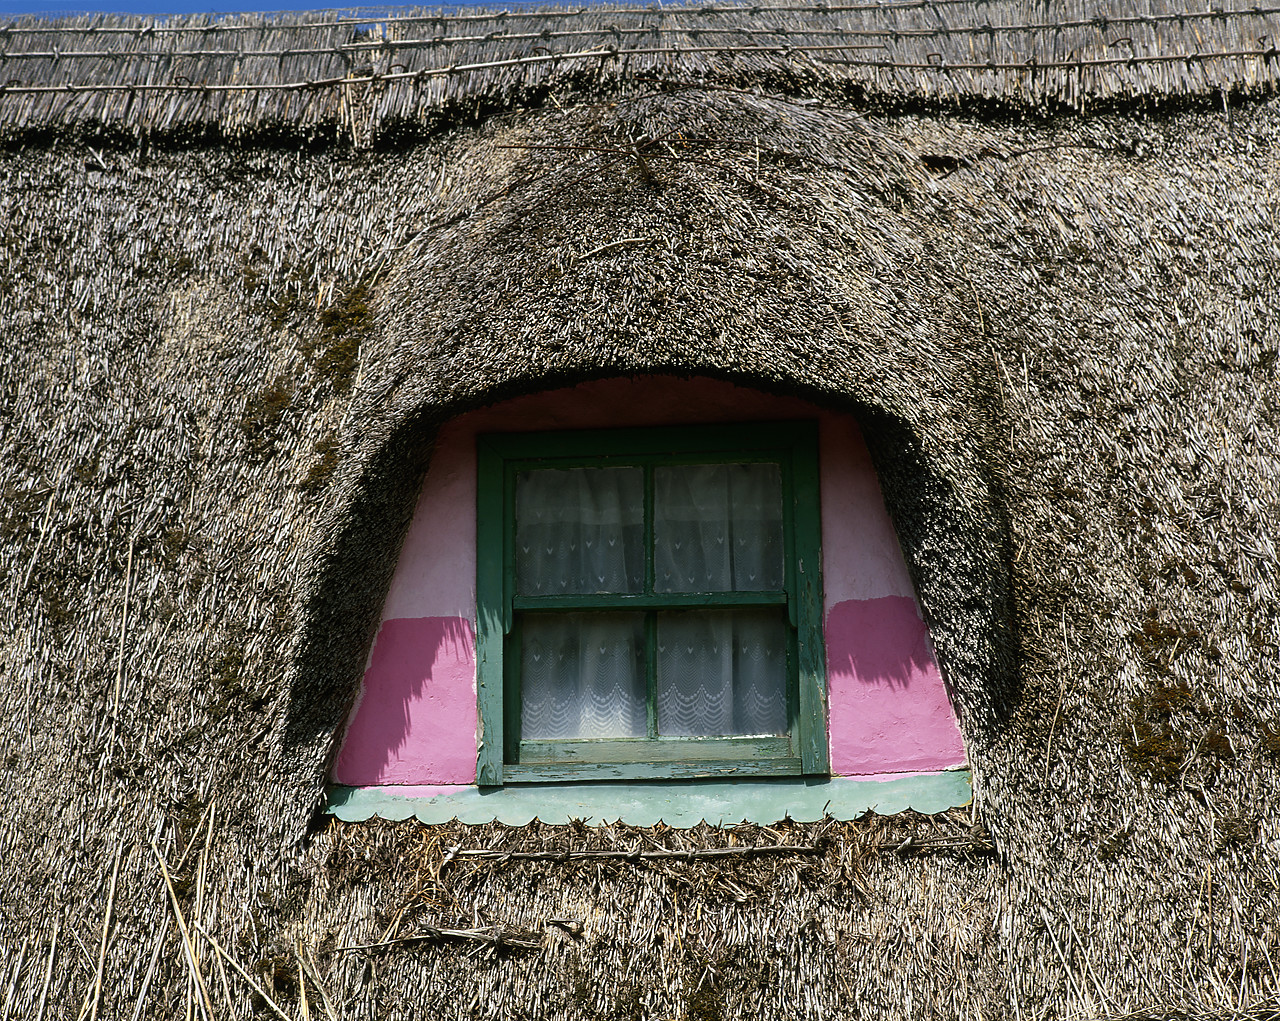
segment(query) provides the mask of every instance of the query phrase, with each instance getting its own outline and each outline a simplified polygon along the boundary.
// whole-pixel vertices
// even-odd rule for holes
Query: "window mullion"
[[[652,595],[654,591],[655,576],[654,553],[654,467],[652,462],[644,465],[644,508],[643,513],[645,562],[644,595]]]
[[[503,594],[502,598],[503,630],[509,633],[514,625],[514,610],[513,606],[516,589],[515,545],[516,497],[516,470],[508,464],[504,469],[502,498],[503,530],[502,552],[503,566]]]

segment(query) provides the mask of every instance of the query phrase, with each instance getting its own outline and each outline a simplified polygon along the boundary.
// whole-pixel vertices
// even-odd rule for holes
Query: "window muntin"
[[[482,738],[478,774],[481,784],[526,780],[822,773],[828,771],[820,613],[816,425],[810,422],[752,425],[483,436],[479,441],[478,673]]]

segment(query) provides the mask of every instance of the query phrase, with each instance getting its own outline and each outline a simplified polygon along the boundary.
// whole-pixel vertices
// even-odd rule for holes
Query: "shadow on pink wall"
[[[945,769],[965,763],[965,752],[957,721],[924,624],[911,597],[889,596],[883,598],[841,601],[827,615],[825,634],[827,657],[832,771],[841,775],[862,775]]]
[[[475,640],[470,622],[458,616],[385,620],[376,638],[372,658],[365,676],[361,700],[352,717],[334,771],[334,781],[352,786],[415,783],[429,775],[435,782],[468,784],[475,782]]]

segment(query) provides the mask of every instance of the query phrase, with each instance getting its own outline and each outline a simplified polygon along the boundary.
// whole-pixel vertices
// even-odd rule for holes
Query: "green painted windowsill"
[[[457,820],[470,825],[498,821],[508,825],[524,825],[536,819],[549,824],[564,824],[575,819],[594,824],[617,822],[650,827],[660,821],[674,827],[690,827],[704,820],[714,825],[731,825],[744,821],[766,825],[788,818],[809,823],[828,815],[845,822],[870,811],[886,816],[909,809],[928,814],[968,804],[972,798],[971,773],[966,768],[926,774],[908,774],[884,780],[842,778],[791,778],[760,780],[555,784],[527,784],[496,788],[465,786],[450,789],[432,788],[430,794],[405,794],[415,788],[330,786],[326,811],[344,821],[362,821],[375,816],[390,820],[414,818],[429,825]]]

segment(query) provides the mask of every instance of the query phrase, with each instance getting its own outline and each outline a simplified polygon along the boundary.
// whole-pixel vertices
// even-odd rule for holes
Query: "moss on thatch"
[[[318,314],[318,334],[313,343],[306,348],[305,353],[312,361],[316,375],[326,380],[337,390],[348,390],[355,381],[360,345],[372,328],[372,316],[370,308],[371,293],[367,283],[361,281],[333,300]]]

